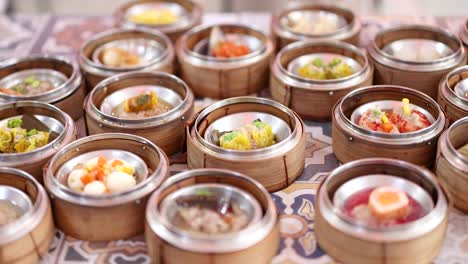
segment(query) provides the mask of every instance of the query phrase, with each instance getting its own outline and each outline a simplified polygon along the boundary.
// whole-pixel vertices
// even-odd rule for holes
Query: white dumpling
[[[68,187],[75,191],[77,191],[81,192],[83,187],[84,186],[82,180],[81,182],[81,177],[86,174],[86,170],[82,169],[75,169],[69,174],[67,182],[68,183]]]
[[[105,65],[112,66],[120,66],[122,63],[122,57],[119,51],[115,49],[108,49],[103,52],[102,61]]]
[[[87,170],[91,170],[95,167],[98,166],[99,157],[95,157],[89,160],[85,163],[85,167]]]
[[[127,173],[118,171],[116,171],[109,174],[106,178],[106,183],[108,190],[112,193],[117,192],[121,192],[127,190],[136,185],[136,181],[135,178],[131,175]]]
[[[106,191],[106,187],[102,182],[98,181],[93,181],[85,186],[83,191],[87,194],[96,195],[104,194]]]

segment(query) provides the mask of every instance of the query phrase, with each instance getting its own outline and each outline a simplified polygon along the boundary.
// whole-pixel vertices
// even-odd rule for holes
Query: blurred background
[[[247,12],[251,11],[262,12],[272,12],[288,5],[292,5],[300,3],[325,3],[339,5],[349,8],[360,14],[385,15],[409,15],[464,16],[468,15],[468,0],[359,0],[325,0],[317,1],[311,0],[307,1],[275,0],[195,0],[202,4],[206,12]],[[110,14],[114,8],[127,0],[0,0],[0,12],[5,13],[43,13],[66,14],[87,14],[91,15]]]

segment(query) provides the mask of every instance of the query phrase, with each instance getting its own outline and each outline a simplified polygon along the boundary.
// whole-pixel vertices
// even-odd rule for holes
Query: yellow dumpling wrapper
[[[124,111],[128,113],[131,112],[137,112],[155,109],[158,102],[158,98],[156,94],[152,91],[148,93],[143,93],[139,95],[130,98],[124,101],[124,106],[123,104]]]
[[[344,63],[340,63],[331,69],[330,72],[332,76],[331,78],[335,79],[342,78],[349,76],[353,74],[353,70],[352,69],[348,64]]]
[[[150,24],[154,25],[163,24],[171,24],[176,22],[179,18],[174,12],[168,9],[149,9],[144,11],[137,14],[135,14],[129,17],[130,20],[135,23],[140,24]]]
[[[13,136],[11,132],[2,128],[1,130],[0,128],[0,151],[4,153],[8,153],[12,151],[13,147]]]
[[[252,127],[251,134],[257,148],[262,148],[270,146],[274,144],[275,144],[274,136],[272,128],[269,124],[262,122],[258,122],[256,121],[252,123]]]
[[[220,145],[221,147],[226,149],[241,150],[250,150],[252,149],[252,145],[250,139],[248,135],[245,131],[232,131],[234,132],[227,133],[220,137]]]

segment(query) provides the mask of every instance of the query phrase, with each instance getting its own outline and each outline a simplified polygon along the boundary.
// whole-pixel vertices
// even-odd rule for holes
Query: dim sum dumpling
[[[131,188],[136,185],[136,181],[134,177],[128,173],[117,171],[110,173],[106,178],[106,184],[107,188],[111,193],[120,192],[127,190]]]
[[[87,172],[83,169],[75,169],[69,174],[67,182],[69,187],[73,190],[76,191],[81,192],[84,186],[83,181],[82,183],[81,177],[85,175],[86,173]]]

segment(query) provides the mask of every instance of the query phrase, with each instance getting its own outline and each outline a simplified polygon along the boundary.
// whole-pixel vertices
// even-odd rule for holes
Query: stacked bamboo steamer
[[[280,49],[293,42],[304,40],[337,40],[347,42],[356,45],[359,43],[359,36],[361,29],[361,23],[354,13],[349,10],[335,6],[323,5],[315,5],[302,5],[292,8],[286,9],[272,16],[271,28],[276,48]]]
[[[453,200],[455,206],[464,212],[468,214],[468,197],[465,190],[468,185],[468,137],[466,132],[468,128],[468,116],[465,116],[452,124],[441,136],[439,140],[437,158],[435,167],[435,171],[439,177],[439,178],[445,185]]]
[[[105,133],[79,139],[61,149],[51,160],[44,172],[44,178],[45,186],[51,197],[57,227],[67,234],[79,239],[91,241],[102,241],[124,239],[129,238],[142,233],[144,228],[145,205],[149,195],[169,176],[169,162],[167,157],[161,149],[146,139],[134,135],[114,133]],[[71,189],[69,185],[69,175],[76,165],[98,156],[102,157],[124,159],[135,167],[136,185],[126,191],[99,195],[84,194]]]
[[[196,95],[218,99],[222,99],[232,97],[249,95],[256,92],[265,87],[268,81],[269,68],[269,64],[273,54],[273,45],[270,39],[262,32],[248,26],[236,24],[221,24],[221,25],[199,26],[185,33],[178,41],[176,45],[176,52],[180,67],[180,76],[191,88]],[[243,56],[228,58],[219,58],[208,54],[210,42],[209,37],[216,26],[226,35],[239,38],[245,43],[250,52]]]
[[[462,41],[465,47],[466,52],[468,53],[468,18],[462,26],[460,32],[460,38]]]
[[[315,202],[316,213],[315,220],[315,231],[319,245],[331,256],[339,261],[347,263],[369,264],[374,263],[402,263],[406,264],[419,263],[429,263],[436,257],[441,248],[448,222],[448,200],[444,191],[439,185],[434,175],[428,170],[407,162],[391,159],[372,158],[355,161],[345,164],[334,170],[330,174],[320,185]],[[340,202],[343,197],[350,197],[364,188],[372,188],[381,184],[385,184],[403,189],[424,208],[425,214],[415,220],[393,226],[370,226],[352,219],[346,214]]]
[[[6,59],[0,62],[0,87],[5,88],[18,84],[21,80],[30,76],[38,76],[52,80],[52,84],[57,87],[42,93],[30,95],[21,95],[0,93],[0,103],[10,103],[20,101],[37,101],[52,104],[59,108],[76,120],[82,117],[83,111],[75,106],[83,103],[86,94],[85,83],[82,78],[78,65],[74,62],[64,57],[47,55],[36,55],[27,57]]]
[[[332,140],[333,150],[338,160],[344,163],[359,159],[376,157],[400,159],[424,166],[431,167],[435,161],[437,140],[443,131],[448,125],[444,113],[436,102],[428,96],[422,93],[412,89],[404,87],[388,85],[378,85],[361,88],[351,92],[338,101],[333,110],[332,131]],[[388,100],[395,102],[401,101],[402,97],[406,97],[418,111],[431,118],[431,125],[423,129],[414,132],[393,134],[385,133],[378,133],[361,127],[358,123],[357,117],[364,111],[367,106],[371,106],[376,102]]]
[[[108,77],[121,73],[133,71],[160,71],[170,73],[174,73],[174,48],[167,36],[159,32],[142,29],[114,29],[97,34],[85,43],[80,50],[79,59],[80,66],[85,76],[88,93],[100,82]],[[134,65],[106,65],[105,52],[113,48],[118,48],[136,53],[139,57],[141,61]]]
[[[449,120],[452,123],[459,119],[464,117],[468,115],[468,66],[464,66],[457,68],[450,72],[440,80],[439,86],[438,97],[438,102],[440,106],[444,111],[446,113]]]
[[[18,263],[33,264],[39,262],[42,257],[47,254],[55,236],[54,224],[49,200],[46,192],[40,183],[27,173],[17,169],[5,167],[0,167],[0,186],[2,190],[2,195],[8,197],[10,202],[14,202],[22,211],[22,215],[14,221],[4,225],[0,226],[0,263]]]
[[[316,120],[330,120],[333,106],[339,99],[356,88],[367,86],[372,84],[373,74],[373,66],[369,63],[366,53],[355,46],[344,42],[326,41],[304,41],[302,42],[296,42],[285,47],[278,53],[271,67],[270,89],[272,98],[297,112],[302,118]],[[323,80],[316,80],[298,75],[298,69],[302,67],[307,67],[307,64],[317,58],[322,59],[327,59],[326,63],[334,59],[338,58],[352,67],[353,73],[349,76],[342,78]],[[314,111],[311,111],[311,105],[314,105]]]
[[[87,131],[89,135],[113,132],[134,134],[147,138],[160,147],[169,155],[184,150],[185,134],[184,127],[187,120],[193,115],[194,95],[186,84],[176,76],[170,74],[153,72],[130,72],[116,75],[108,78],[98,84],[89,95],[84,105],[86,116]],[[160,101],[163,100],[170,104],[173,108],[166,112],[155,116],[134,118],[126,117],[121,117],[114,115],[114,109],[120,105],[126,100],[143,92],[155,92],[158,96]]]
[[[202,8],[196,1],[186,0],[134,0],[120,6],[114,14],[114,18],[116,26],[131,29],[146,29],[154,31],[159,31],[168,36],[173,43],[184,33],[202,22]],[[169,21],[154,21],[150,18],[146,17],[144,12],[150,10],[162,10],[160,9],[170,10],[171,14]],[[143,15],[142,21],[135,21],[135,17]]]
[[[467,60],[466,53],[460,40],[453,34],[443,29],[434,27],[418,25],[410,25],[408,26],[400,26],[387,29],[380,32],[376,35],[368,50],[375,67],[375,73],[374,80],[376,84],[386,84],[399,85],[413,88],[426,94],[435,99],[437,98],[438,83],[443,76],[458,66],[465,65]]]
[[[42,170],[44,166],[59,149],[76,139],[76,129],[75,124],[71,117],[53,105],[35,101],[20,101],[20,102],[4,104],[0,106],[0,120],[22,117],[26,115],[34,116],[53,133],[56,135],[47,145],[29,152],[17,153],[0,153],[0,167],[11,167],[23,170],[35,177],[38,182],[43,183],[42,174]],[[1,125],[5,127],[5,122]]]
[[[251,97],[236,97],[217,102],[207,107],[193,117],[188,123],[186,128],[187,148],[187,164],[190,169],[203,168],[226,168],[246,174],[258,181],[270,191],[276,191],[291,185],[297,177],[301,175],[304,168],[305,158],[305,139],[304,124],[298,115],[283,105],[265,98]],[[271,124],[276,143],[268,147],[244,151],[240,150],[225,149],[213,142],[212,136],[215,130],[223,131],[237,129],[246,124],[258,119]]]
[[[264,187],[250,177],[229,170],[209,169],[198,169],[180,173],[167,180],[150,198],[146,210],[146,224],[145,235],[148,247],[148,252],[154,263],[166,263],[170,264],[183,263],[193,263],[197,264],[210,263],[248,263],[255,259],[255,263],[264,264],[270,263],[278,250],[280,234],[279,229],[279,220],[276,207],[271,197]],[[198,186],[200,193],[203,187],[214,186],[230,191],[225,198],[228,200],[233,196],[234,190],[245,192],[254,201],[258,201],[260,214],[257,220],[244,228],[230,233],[216,235],[211,237],[193,233],[187,233],[173,225],[170,218],[161,213],[167,200],[170,196]]]

